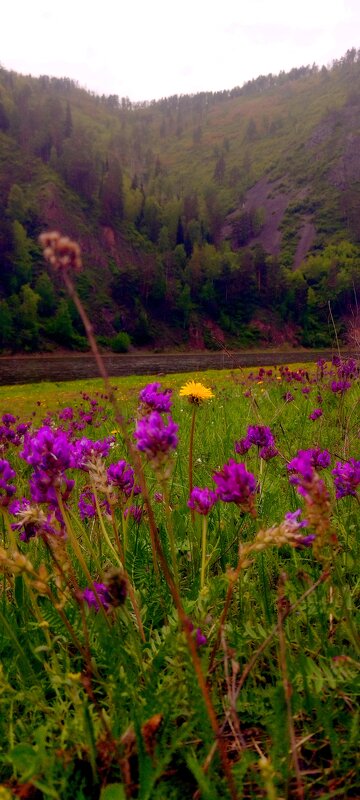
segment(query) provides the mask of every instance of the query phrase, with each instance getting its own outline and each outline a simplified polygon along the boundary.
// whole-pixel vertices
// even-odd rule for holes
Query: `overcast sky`
[[[360,48],[360,0],[176,0],[60,0],[2,0],[0,27],[0,62],[5,68],[36,76],[43,74],[69,77],[96,93],[128,96],[132,100],[143,100],[183,93],[231,88],[259,75],[314,62],[321,65],[341,56],[352,46]]]

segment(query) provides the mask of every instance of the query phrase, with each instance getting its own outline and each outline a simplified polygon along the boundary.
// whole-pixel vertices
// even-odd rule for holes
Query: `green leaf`
[[[38,770],[38,754],[31,745],[24,743],[20,743],[11,750],[10,756],[14,769],[18,773],[24,778],[28,779]]]
[[[101,791],[100,800],[126,800],[126,796],[125,791],[123,784],[109,784]]]

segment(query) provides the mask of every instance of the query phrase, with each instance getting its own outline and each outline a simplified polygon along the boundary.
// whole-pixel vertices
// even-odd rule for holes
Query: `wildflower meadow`
[[[358,798],[360,794],[358,754],[359,688],[358,598],[360,462],[359,366],[356,360],[338,355],[330,362],[319,361],[311,370],[298,366],[157,378],[105,381],[105,388],[72,389],[72,403],[66,402],[67,386],[44,390],[33,409],[14,401],[1,409],[0,442],[1,595],[0,602],[0,777],[0,800],[14,797],[117,800],[171,800],[231,798]],[[80,253],[54,234],[45,241],[48,257],[77,268]],[[68,272],[66,286],[77,302]],[[91,326],[84,320],[91,344]]]
[[[359,643],[356,620],[358,592],[360,451],[359,370],[355,360],[335,357],[332,364],[319,362],[310,372],[302,367],[202,375],[200,380],[179,375],[124,390],[120,379],[112,387],[115,405],[103,391],[80,392],[71,407],[56,400],[51,411],[39,404],[25,419],[4,407],[0,426],[1,591],[1,646],[0,797],[111,798],[359,797],[360,791],[356,762],[358,745]]]

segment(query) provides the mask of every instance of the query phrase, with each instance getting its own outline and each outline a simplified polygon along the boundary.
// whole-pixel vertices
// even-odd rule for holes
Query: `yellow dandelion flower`
[[[179,391],[180,396],[187,397],[190,403],[200,405],[203,401],[211,399],[214,395],[212,391],[199,382],[193,380],[189,380]]]

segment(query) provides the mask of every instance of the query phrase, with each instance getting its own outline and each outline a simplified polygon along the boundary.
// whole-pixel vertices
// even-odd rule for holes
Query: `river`
[[[191,373],[212,369],[216,370],[266,366],[269,367],[282,364],[316,362],[320,357],[330,361],[335,351],[327,350],[317,351],[295,350],[284,351],[254,351],[166,353],[151,353],[105,354],[103,358],[109,377],[132,375],[163,375],[167,373]],[[56,382],[97,377],[98,371],[93,357],[88,353],[75,354],[66,354],[6,356],[0,357],[0,385],[8,385],[32,383],[44,381]],[[346,356],[352,353],[343,351],[341,355]]]

